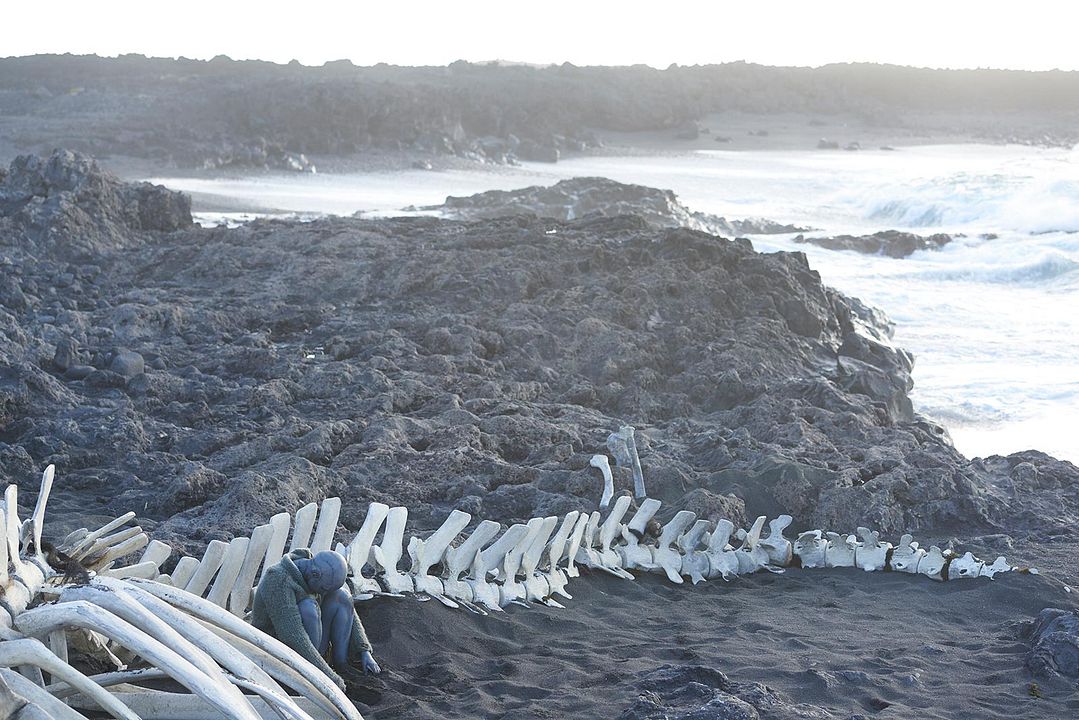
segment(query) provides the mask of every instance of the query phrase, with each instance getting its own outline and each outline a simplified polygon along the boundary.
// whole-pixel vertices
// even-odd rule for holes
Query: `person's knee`
[[[313,598],[305,598],[298,602],[298,607],[301,618],[305,625],[308,626],[320,622],[320,608]]]
[[[323,602],[323,607],[328,609],[341,610],[346,609],[350,611],[354,609],[353,599],[350,593],[342,587],[337,590],[327,594]]]

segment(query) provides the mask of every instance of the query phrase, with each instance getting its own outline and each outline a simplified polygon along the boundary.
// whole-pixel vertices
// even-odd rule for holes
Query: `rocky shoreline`
[[[801,253],[758,254],[747,239],[729,240],[682,223],[716,221],[690,214],[664,191],[593,180],[449,202],[462,218],[259,220],[234,228],[202,228],[192,222],[188,198],[161,187],[123,183],[84,156],[59,150],[48,158],[18,157],[0,181],[0,479],[19,483],[28,514],[42,466],[54,462],[63,486],[50,503],[49,532],[63,533],[134,509],[153,536],[191,555],[278,512],[336,495],[343,499],[338,539],[359,527],[371,501],[407,506],[412,530],[432,529],[455,508],[505,523],[595,507],[602,482],[589,460],[619,424],[634,423],[649,495],[663,501],[660,521],[681,509],[745,524],[749,516],[791,513],[798,528],[870,526],[1036,564],[1060,574],[938,584],[903,574],[792,570],[691,587],[593,576],[581,580],[566,610],[538,606],[485,617],[409,600],[382,599],[361,609],[385,673],[354,696],[364,713],[389,718],[588,716],[847,720],[887,709],[896,718],[957,717],[975,705],[994,718],[1060,717],[1076,700],[1071,664],[1075,603],[1063,579],[1075,574],[1079,468],[1035,451],[970,460],[955,452],[944,429],[915,414],[909,398],[913,357],[890,342],[893,326],[880,312],[825,286]],[[495,209],[506,202],[539,210],[505,217]],[[615,468],[617,491],[633,488],[629,470]]]
[[[454,507],[503,522],[593,506],[600,485],[587,459],[622,422],[637,425],[649,490],[670,512],[683,507],[740,521],[747,514],[790,512],[802,525],[1048,537],[1074,536],[1079,470],[1035,451],[971,462],[952,449],[944,429],[915,414],[909,401],[911,356],[889,343],[890,323],[879,313],[824,286],[800,253],[758,254],[746,240],[731,241],[688,228],[657,228],[639,216],[590,217],[566,221],[525,216],[480,220],[326,218],[312,222],[256,221],[235,229],[192,227],[184,198],[165,189],[123,185],[85,158],[61,152],[46,160],[18,159],[0,186],[4,378],[0,386],[0,473],[30,483],[36,469],[51,461],[80,489],[71,525],[138,505],[173,542],[194,545],[250,527],[251,520],[332,493],[347,498],[342,522],[354,528],[369,500],[409,506],[417,528],[435,527]]]
[[[741,63],[688,67],[593,67],[455,63],[445,67],[357,67],[344,60],[315,67],[232,60],[223,56],[206,61],[128,56],[113,58],[44,55],[0,59],[0,153],[47,152],[60,145],[102,157],[125,158],[188,171],[313,171],[323,164],[389,153],[423,168],[451,157],[479,163],[554,162],[568,155],[598,151],[607,137],[650,132],[669,146],[710,148],[765,147],[776,118],[798,115],[797,148],[817,148],[821,134],[839,133],[848,148],[932,141],[932,137],[1069,147],[1079,141],[1074,126],[1078,82],[1071,73],[1017,73],[1002,71],[934,71],[862,64],[801,68],[777,68]],[[735,120],[743,115],[757,118],[745,129]]]

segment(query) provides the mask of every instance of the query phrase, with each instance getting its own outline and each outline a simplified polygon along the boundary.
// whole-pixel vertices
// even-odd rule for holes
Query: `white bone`
[[[653,560],[652,548],[640,544],[649,523],[661,506],[661,502],[650,498],[643,501],[629,523],[622,528],[622,537],[625,543],[617,549],[622,560],[622,566],[627,569],[656,570]]]
[[[220,567],[229,544],[218,540],[211,540],[208,544],[202,559],[197,568],[184,588],[187,592],[201,596]]]
[[[527,593],[524,584],[518,581],[517,577],[525,553],[539,534],[543,530],[544,518],[532,518],[526,525],[527,530],[518,543],[507,553],[498,569],[498,578],[501,582],[499,589],[499,604],[503,607],[515,601],[523,601]]]
[[[13,720],[37,720],[41,718],[48,720],[88,720],[85,716],[79,713],[61,701],[51,696],[48,692],[17,672],[0,667],[0,682],[6,683],[17,695],[28,701],[30,707],[39,709],[41,714],[28,714],[26,706],[14,716]]]
[[[470,573],[466,581],[473,593],[473,600],[492,610],[500,610],[499,599],[499,587],[488,582],[488,575],[497,566],[503,562],[507,554],[518,544],[528,531],[528,527],[523,524],[514,524],[497,540],[488,547],[476,554]]]
[[[42,557],[41,541],[45,512],[53,484],[55,472],[55,466],[50,463],[44,471],[37,500],[31,518],[31,534],[35,555]]]
[[[352,586],[355,594],[372,593],[379,592],[381,589],[376,580],[363,575],[363,570],[366,564],[371,561],[371,551],[374,538],[383,524],[390,508],[383,503],[371,502],[363,524],[352,540],[346,552],[346,556],[352,575]]]
[[[341,715],[349,720],[363,720],[355,707],[329,677],[281,642],[259,631],[233,615],[205,600],[175,588],[150,581],[131,581],[155,596],[196,617],[246,641],[267,653],[277,661],[283,662],[319,691],[320,695],[332,703]]]
[[[481,522],[465,541],[456,547],[451,547],[446,550],[445,561],[445,572],[443,578],[443,585],[446,596],[455,599],[470,602],[474,599],[472,588],[467,582],[461,580],[460,576],[472,566],[482,548],[496,536],[500,529],[500,523],[488,520]]]
[[[170,577],[170,584],[180,588],[185,588],[200,565],[199,560],[189,556],[185,556],[180,558]]]
[[[760,541],[759,546],[767,552],[770,564],[782,567],[790,565],[793,553],[792,543],[783,535],[784,530],[792,524],[793,518],[789,515],[784,514],[768,522],[770,531],[769,535]]]
[[[159,567],[156,563],[150,562],[141,562],[135,564],[107,570],[101,572],[101,576],[116,578],[120,578],[135,577],[145,579],[152,579],[157,577],[159,573]]]
[[[138,563],[152,563],[159,567],[172,555],[172,548],[168,544],[155,540],[151,540]]]
[[[338,522],[343,501],[338,497],[332,497],[324,500],[321,505],[317,526],[310,544],[310,548],[313,554],[330,550],[332,545]]]
[[[1015,569],[1009,564],[1004,556],[998,556],[992,564],[985,563],[979,575],[993,579],[997,573],[1009,572]]]
[[[209,601],[223,608],[227,606],[228,598],[235,586],[236,580],[250,544],[250,538],[244,537],[237,537],[230,542],[224,555],[220,569],[210,591],[206,596]]]
[[[6,531],[5,536],[9,560],[15,567],[18,574],[21,563],[19,552],[19,545],[21,522],[17,513],[18,486],[11,484],[5,490],[4,508],[6,523]]]
[[[311,534],[314,527],[315,521],[318,511],[318,505],[314,503],[309,503],[296,512],[291,543],[289,547],[289,552],[303,548],[309,548]]]
[[[269,569],[278,563],[284,555],[284,550],[291,525],[291,516],[287,513],[282,512],[274,515],[269,522],[273,530],[263,563],[260,579],[265,576]]]
[[[939,581],[943,580],[943,570],[948,563],[948,559],[938,546],[933,545],[924,557],[920,561],[918,569],[918,573]]]
[[[590,520],[590,514],[585,513],[581,513],[575,524],[566,547],[564,558],[566,562],[565,573],[568,578],[579,577],[579,570],[575,564],[578,553],[584,536],[585,530]]]
[[[813,530],[801,533],[793,543],[792,552],[798,559],[801,567],[805,569],[826,567],[826,553],[828,542],[823,536],[822,530]]]
[[[246,553],[235,580],[228,601],[228,608],[239,617],[244,617],[252,598],[256,576],[265,557],[269,542],[271,541],[274,530],[270,524],[264,524],[257,527],[252,531]]]
[[[6,507],[0,508],[0,588],[6,587],[8,580],[9,554],[9,544],[7,540],[7,516]]]
[[[760,546],[760,536],[767,516],[758,516],[749,531],[744,534],[742,545],[735,551],[739,565],[739,574],[748,574],[756,572],[767,567],[770,559],[767,551]]]
[[[826,533],[828,540],[826,551],[826,567],[832,568],[843,567],[855,567],[855,535],[843,536],[833,532]]]
[[[543,602],[551,593],[551,588],[545,575],[537,574],[538,565],[552,535],[558,525],[558,516],[549,516],[543,520],[539,531],[523,555],[520,572],[523,577],[526,591],[526,600],[534,602]]]
[[[440,527],[425,540],[414,536],[410,540],[408,550],[411,561],[410,575],[416,592],[425,592],[433,596],[443,596],[445,591],[442,581],[437,577],[428,574],[431,567],[442,560],[450,544],[467,526],[471,520],[471,514],[454,509]]]
[[[637,499],[642,499],[646,497],[645,485],[635,440],[635,428],[626,424],[608,437],[607,446],[620,467],[627,467],[631,470],[634,481],[634,494]]]
[[[676,513],[674,517],[664,526],[657,544],[653,551],[653,564],[664,571],[671,582],[682,584],[683,580],[680,574],[682,563],[682,558],[680,553],[670,547],[675,541],[694,521],[696,517],[695,513],[687,510],[683,510]]]
[[[600,510],[606,510],[614,494],[613,476],[609,461],[606,455],[598,454],[594,454],[589,462],[591,466],[600,470],[602,474],[604,483],[604,487],[599,504]]]
[[[0,642],[0,666],[32,665],[67,683],[90,699],[113,717],[122,720],[139,720],[138,716],[118,699],[55,655],[40,641],[33,639],[23,639]]]
[[[726,581],[738,575],[738,561],[737,554],[728,543],[734,528],[733,523],[727,519],[721,519],[708,540],[709,569],[708,578],[721,577]]]
[[[622,528],[621,521],[628,509],[632,501],[628,496],[623,495],[616,500],[611,512],[600,527],[599,532],[600,547],[598,553],[600,562],[598,568],[627,579],[633,579],[633,575],[621,567],[622,558],[611,546],[615,539],[621,536]]]
[[[81,536],[81,539],[66,553],[74,559],[79,559],[85,555],[93,546],[98,540],[117,530],[135,518],[135,512],[129,512],[114,519],[97,530]]]
[[[856,530],[863,541],[855,546],[855,565],[868,572],[883,570],[886,566],[888,552],[892,547],[891,543],[882,543],[879,539],[880,533],[861,526]]]
[[[411,577],[398,571],[398,565],[403,553],[403,540],[404,530],[407,520],[408,510],[404,507],[395,507],[390,509],[387,515],[385,528],[382,543],[372,548],[372,555],[382,570],[382,578],[389,592],[394,593],[413,592],[414,586]]]
[[[574,530],[581,515],[580,511],[571,511],[565,517],[546,549],[546,558],[543,565],[546,569],[544,578],[548,585],[551,597],[556,594],[568,599],[573,599],[565,589],[569,579],[566,571],[559,565],[565,554],[570,535]]]
[[[188,662],[209,679],[217,684],[220,695],[231,704],[242,707],[245,702],[242,694],[230,682],[216,662],[188,639],[136,601],[129,593],[117,592],[118,584],[109,585],[103,582],[96,581],[89,585],[65,588],[61,593],[59,607],[78,602],[86,602],[110,612],[116,617],[145,633],[156,641]],[[170,668],[160,666],[169,673]]]
[[[682,553],[682,563],[680,574],[690,578],[695,585],[706,579],[711,570],[710,561],[707,553],[702,550],[702,543],[705,537],[712,529],[710,521],[701,519],[696,521],[693,526],[676,540],[676,545]]]
[[[238,702],[221,691],[223,687],[186,659],[151,636],[98,605],[80,600],[41,607],[21,613],[16,619],[19,630],[33,636],[43,636],[58,628],[79,627],[102,633],[167,672],[175,680],[209,702],[225,716],[237,720],[260,720],[257,714],[246,701]]]
[[[139,533],[117,544],[108,547],[103,554],[95,556],[82,564],[89,569],[108,569],[114,561],[125,557],[141,550],[149,544],[149,536],[143,532]]]
[[[893,571],[914,574],[918,573],[919,564],[926,554],[925,550],[919,547],[918,543],[913,541],[912,535],[904,534],[891,555],[890,566]]]
[[[975,578],[979,577],[984,566],[984,563],[976,558],[972,553],[966,552],[963,556],[953,559],[948,568],[948,580]]]
[[[128,583],[99,580],[105,586],[125,593],[207,654],[215,661],[235,676],[267,689],[259,695],[275,706],[283,708],[294,716],[303,714],[279,684],[255,662],[224,641],[193,618],[137,586]]]

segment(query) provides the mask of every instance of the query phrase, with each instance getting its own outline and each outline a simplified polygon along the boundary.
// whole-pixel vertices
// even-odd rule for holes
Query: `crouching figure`
[[[254,626],[283,642],[332,678],[343,688],[354,673],[350,660],[357,657],[363,672],[377,674],[381,671],[371,652],[371,647],[350,595],[346,589],[347,563],[339,553],[328,551],[313,555],[309,549],[296,549],[266,571],[256,590],[251,620]],[[328,656],[333,666],[332,670],[324,658]]]

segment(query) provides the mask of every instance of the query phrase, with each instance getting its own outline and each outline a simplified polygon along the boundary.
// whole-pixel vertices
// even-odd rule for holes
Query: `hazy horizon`
[[[1025,3],[1020,15],[1009,2],[950,3],[913,0],[892,13],[851,0],[826,0],[810,3],[787,0],[766,0],[749,7],[726,3],[669,2],[660,12],[652,4],[599,2],[587,4],[553,0],[537,8],[521,8],[487,0],[460,3],[404,2],[391,6],[351,5],[315,0],[301,6],[276,2],[224,4],[193,0],[185,5],[187,12],[167,18],[149,17],[142,2],[115,0],[106,7],[68,0],[57,0],[50,14],[66,21],[46,33],[20,32],[0,42],[0,57],[71,53],[112,57],[128,53],[207,60],[222,54],[237,60],[294,61],[313,66],[344,58],[358,65],[444,66],[457,60],[548,65],[570,62],[576,65],[703,65],[743,61],[771,66],[812,67],[840,63],[874,63],[938,69],[1079,70],[1079,54],[1072,51],[1071,29],[1079,18],[1079,8],[1038,0]],[[40,23],[39,10],[32,5],[8,8],[9,27],[31,29]]]

